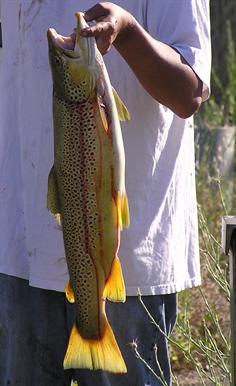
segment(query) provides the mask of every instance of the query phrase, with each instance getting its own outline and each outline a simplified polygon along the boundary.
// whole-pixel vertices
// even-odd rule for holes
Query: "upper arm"
[[[150,2],[147,7],[147,23],[146,27],[148,31],[153,37],[162,42],[167,44],[177,50],[183,58],[190,66],[198,77],[203,83],[203,93],[202,97],[204,101],[208,97],[210,89],[211,48],[210,31],[209,4],[209,0],[162,0],[158,0],[158,7],[155,2]]]

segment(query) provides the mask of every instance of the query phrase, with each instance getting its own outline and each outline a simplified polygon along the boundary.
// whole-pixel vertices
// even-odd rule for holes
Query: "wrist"
[[[129,38],[137,27],[137,22],[133,15],[131,14],[127,11],[125,11],[121,22],[121,27],[119,28],[119,32],[113,44],[117,49],[119,47],[117,46],[123,45]]]

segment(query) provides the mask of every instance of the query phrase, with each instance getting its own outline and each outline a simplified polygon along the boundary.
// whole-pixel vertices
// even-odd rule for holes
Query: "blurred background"
[[[179,297],[179,316],[173,339],[170,343],[172,351],[172,365],[175,378],[175,385],[197,386],[206,385],[213,385],[224,386],[232,384],[230,318],[230,297],[228,257],[222,253],[221,244],[221,221],[223,215],[236,215],[236,164],[235,160],[236,148],[235,134],[236,128],[236,0],[210,0],[211,20],[212,57],[211,97],[201,107],[199,111],[195,116],[195,148],[196,170],[197,200],[198,198],[200,249],[202,277],[202,287],[181,293]]]
[[[230,348],[230,300],[228,258],[222,254],[220,245],[221,225],[221,217],[227,214],[236,215],[236,190],[235,186],[236,164],[235,160],[236,100],[236,0],[210,0],[212,47],[212,69],[211,96],[208,101],[204,103],[195,117],[195,145],[197,194],[199,206],[199,225],[201,260],[203,283],[202,287],[181,293],[179,297],[179,316],[174,336],[170,341],[172,356],[172,363],[175,380],[174,385],[188,386],[215,385],[222,386],[229,385],[231,381]],[[0,48],[0,67],[1,61],[2,48]],[[2,42],[0,31],[0,47]],[[187,0],[172,0],[176,1],[189,1]]]
[[[0,1],[0,66],[1,64],[1,59],[2,51],[1,46],[2,48],[2,37],[1,22],[1,0]]]

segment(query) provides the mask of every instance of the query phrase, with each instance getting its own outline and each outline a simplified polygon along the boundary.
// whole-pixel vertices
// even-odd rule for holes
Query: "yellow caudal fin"
[[[92,370],[97,370],[99,369],[115,373],[126,373],[127,369],[111,328],[107,320],[106,319],[104,336],[98,340],[88,340],[81,337],[75,324],[72,329],[66,354],[63,362],[64,369],[68,369],[72,368],[76,369],[85,368]]]
[[[65,289],[65,292],[67,300],[71,303],[75,303],[75,299],[73,290],[71,286],[70,282],[68,282]]]
[[[118,113],[119,119],[121,121],[127,121],[131,119],[130,114],[128,110],[122,101],[114,88],[112,88],[113,94],[115,101]]]
[[[116,201],[118,217],[118,225],[121,231],[123,228],[124,227],[129,227],[130,221],[129,210],[128,199],[126,193],[120,194],[122,193],[117,193],[115,202]]]
[[[47,207],[49,211],[53,214],[57,221],[60,226],[61,224],[61,219],[60,208],[58,192],[56,176],[55,170],[54,166],[53,166],[49,174],[48,179],[48,184],[47,203]]]
[[[118,257],[116,256],[113,261],[111,270],[110,275],[106,283],[103,294],[103,297],[106,298],[111,301],[118,302],[125,302],[126,298],[126,293],[125,288],[122,271],[120,261]]]

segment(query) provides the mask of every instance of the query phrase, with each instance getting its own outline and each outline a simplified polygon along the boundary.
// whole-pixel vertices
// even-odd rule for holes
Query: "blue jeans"
[[[63,293],[38,289],[28,286],[28,281],[0,274],[0,385],[35,386],[70,386],[72,379],[77,380],[79,386],[157,386],[162,385],[135,355],[130,343],[134,341],[137,342],[139,353],[160,377],[161,375],[155,360],[153,347],[156,343],[158,360],[162,369],[167,386],[171,384],[170,366],[167,341],[164,335],[153,325],[137,297],[128,297],[126,303],[122,304],[107,302],[106,308],[108,317],[125,360],[128,370],[127,374],[113,374],[101,371],[79,370],[63,370],[62,365],[74,316],[74,307],[66,301]],[[169,295],[144,296],[143,300],[146,306],[162,330],[169,336],[173,328],[176,320],[177,307],[176,294]]]

